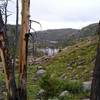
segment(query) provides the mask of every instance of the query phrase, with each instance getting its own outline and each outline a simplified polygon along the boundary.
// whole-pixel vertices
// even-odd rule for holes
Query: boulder
[[[87,82],[83,82],[83,90],[86,91],[90,91],[91,89],[91,87],[92,81],[85,81]]]
[[[41,77],[47,72],[43,69],[39,69],[41,70],[37,70],[36,75],[37,77]]]
[[[59,96],[60,97],[68,96],[69,95],[69,91],[66,90],[62,92]]]
[[[41,100],[41,99],[45,94],[45,90],[44,89],[40,89],[36,96],[36,100]]]

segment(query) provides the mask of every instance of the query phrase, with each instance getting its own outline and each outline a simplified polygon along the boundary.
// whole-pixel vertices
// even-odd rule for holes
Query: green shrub
[[[39,84],[40,82],[40,87],[46,91],[46,94],[44,94],[48,97],[52,97],[57,96],[61,88],[59,87],[61,86],[60,81],[55,78],[51,78],[49,75],[45,75],[40,81]]]
[[[47,73],[40,81],[39,83],[40,87],[46,91],[45,96],[49,98],[56,97],[54,96],[58,97],[60,94],[62,92],[66,90],[69,91],[69,92],[75,94],[73,93],[78,93],[82,92],[83,88],[82,90],[82,83],[80,81],[74,80],[76,81],[68,80],[62,80],[54,77],[50,77],[49,73],[48,75]]]
[[[73,80],[68,80],[64,82],[64,89],[67,90],[72,93],[79,93],[83,91],[82,84],[80,81],[76,80],[75,81]]]

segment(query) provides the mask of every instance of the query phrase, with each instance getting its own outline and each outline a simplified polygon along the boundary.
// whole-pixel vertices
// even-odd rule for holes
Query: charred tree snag
[[[2,19],[1,10],[0,12],[0,50],[2,57],[3,64],[4,68],[4,72],[6,77],[6,81],[7,95],[7,100],[17,100],[16,91],[17,90],[16,87],[15,79],[13,69],[12,61],[9,53],[8,44],[8,39],[7,41],[8,38],[5,31],[5,26]]]
[[[97,52],[96,59],[95,66],[93,74],[93,77],[91,89],[91,93],[90,100],[100,100],[100,21],[98,27],[98,32],[99,38]]]
[[[27,47],[26,46],[27,44],[26,33],[30,32],[29,31],[29,12],[30,0],[22,0],[22,23],[21,27],[20,40],[19,55],[19,91],[20,99],[23,100],[27,100],[27,58],[26,60],[27,56],[26,51],[27,53],[26,49]]]

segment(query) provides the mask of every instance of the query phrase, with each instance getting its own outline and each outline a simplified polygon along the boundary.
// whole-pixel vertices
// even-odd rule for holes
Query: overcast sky
[[[31,19],[38,21],[42,24],[43,29],[47,29],[62,28],[81,28],[91,23],[94,23],[99,21],[100,17],[100,0],[30,0],[31,2],[31,6],[30,11]],[[9,3],[8,9],[13,12],[13,15],[8,18],[9,22],[7,22],[12,24],[15,23],[15,9],[16,5],[15,4],[15,0],[13,0],[13,1]],[[33,26],[36,30],[39,29],[39,26],[35,24]]]

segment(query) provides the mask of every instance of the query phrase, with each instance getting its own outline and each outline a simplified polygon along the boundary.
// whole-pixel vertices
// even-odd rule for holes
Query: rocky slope
[[[59,100],[77,100],[81,100],[88,99],[90,94],[90,88],[92,76],[95,60],[97,44],[98,40],[98,36],[91,36],[86,39],[72,46],[69,46],[65,48],[60,52],[53,58],[48,61],[44,64],[44,63],[40,65],[31,66],[27,69],[29,70],[28,77],[29,84],[28,87],[28,92],[30,96],[30,100],[34,98],[41,91],[45,91],[49,96],[47,97]],[[63,94],[65,94],[63,98],[63,99],[60,98],[59,96]],[[47,96],[44,92],[43,93]],[[42,93],[41,95],[43,96]]]

